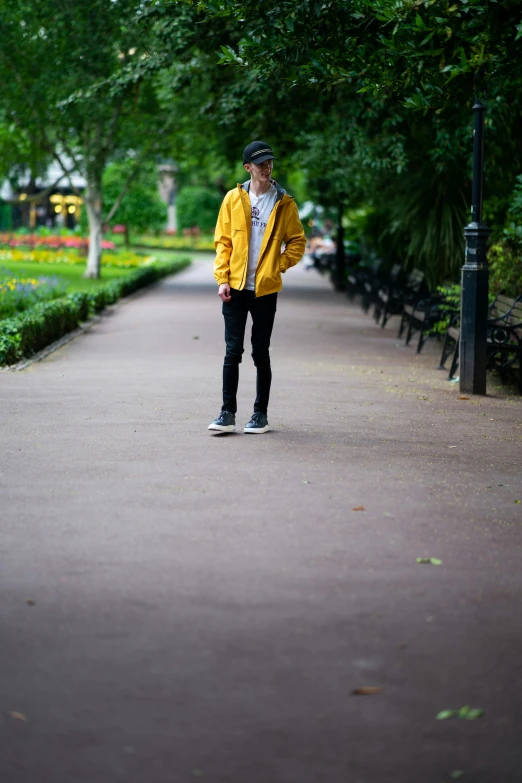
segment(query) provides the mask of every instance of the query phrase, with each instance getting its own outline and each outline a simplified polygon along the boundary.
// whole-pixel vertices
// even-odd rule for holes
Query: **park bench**
[[[486,369],[497,371],[503,382],[508,378],[514,381],[522,394],[522,295],[514,299],[498,294],[489,309],[487,327],[487,352]],[[455,376],[459,361],[460,321],[460,314],[455,314],[451,320],[445,336],[439,368],[444,370],[447,359],[453,354],[451,365],[448,378],[452,380]]]
[[[378,289],[376,293],[374,305],[374,319],[378,324],[382,321],[381,326],[384,328],[390,315],[394,314],[394,302],[400,298],[401,304],[404,291],[404,270],[402,264],[394,264],[386,275],[379,275],[378,284]]]
[[[434,326],[440,321],[446,318],[452,319],[455,314],[455,309],[454,305],[450,304],[443,295],[436,294],[430,296],[424,297],[410,304],[405,304],[403,313],[405,318],[409,316],[407,321],[408,325],[405,341],[405,345],[409,345],[412,337],[414,333],[419,332],[419,337],[416,352],[420,354],[427,338],[432,332]]]
[[[352,301],[357,295],[361,295],[361,306],[366,313],[374,302],[374,292],[377,285],[378,276],[383,264],[382,259],[374,259],[370,264],[362,264],[348,268],[346,274],[346,296]]]
[[[383,271],[383,265],[384,263],[382,259],[376,259],[372,266],[369,269],[363,283],[363,287],[361,304],[364,312],[368,313],[372,307],[375,307]]]
[[[401,315],[398,334],[398,338],[402,337],[405,328],[408,324],[408,331],[406,339],[408,345],[415,327],[415,322],[412,320],[422,301],[422,308],[427,307],[430,300],[429,290],[426,283],[424,274],[421,270],[414,269],[409,273],[404,290],[402,293],[402,299],[396,298],[393,304],[396,313]]]
[[[406,275],[403,267],[395,264],[390,271],[388,278],[382,282],[378,292],[378,314],[377,323],[382,317],[381,328],[385,328],[390,316],[402,314],[405,304],[415,301],[421,294],[427,292],[424,280],[424,274],[418,270],[413,270]]]

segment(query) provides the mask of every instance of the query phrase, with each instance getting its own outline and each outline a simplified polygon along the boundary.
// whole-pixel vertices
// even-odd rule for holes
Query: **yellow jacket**
[[[276,202],[268,221],[260,251],[256,274],[255,293],[257,297],[280,291],[282,287],[281,274],[299,262],[304,252],[306,241],[295,201],[280,187],[275,183],[277,191]],[[226,194],[219,213],[214,239],[216,254],[214,269],[214,276],[218,284],[227,283],[234,289],[242,290],[245,285],[248,262],[248,255],[251,227],[251,207],[248,191],[251,182],[238,185]],[[281,253],[281,244],[285,242],[285,250]]]

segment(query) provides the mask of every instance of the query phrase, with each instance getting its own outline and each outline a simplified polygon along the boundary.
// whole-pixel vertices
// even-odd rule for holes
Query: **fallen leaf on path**
[[[442,563],[441,559],[430,557],[420,557],[416,559],[416,563],[424,564],[441,565]]]
[[[30,606],[34,606],[36,605],[36,601],[32,599],[27,599],[26,602],[26,604]]]
[[[202,777],[204,773],[203,772],[202,770],[197,769],[193,769],[192,771],[191,769],[191,774],[195,777]]]
[[[460,708],[458,712],[458,717],[465,720],[476,720],[483,716],[484,710],[480,708],[475,708],[467,705]]]
[[[513,502],[516,504],[521,504],[521,500],[519,499],[517,499]]]
[[[455,445],[447,447],[451,449],[457,448],[457,446],[453,446]]]
[[[27,722],[27,718],[23,713],[15,711],[13,711],[9,713],[9,714],[12,719],[21,721],[26,722]]]
[[[461,395],[456,399],[461,400],[470,400],[470,397],[465,395]]]
[[[193,339],[196,340],[200,339],[199,336],[193,336],[192,340]]]
[[[374,695],[382,692],[385,688],[378,686],[367,686],[363,687],[357,688],[352,691],[353,695]]]
[[[352,511],[364,511],[365,509],[365,507],[361,505],[360,506],[356,506],[352,508]]]
[[[306,484],[310,484],[311,482],[307,480],[303,480],[302,484],[303,483]]]
[[[480,718],[484,715],[484,710],[480,708],[477,708],[466,705],[458,709],[447,709],[440,712],[436,715],[436,720],[446,720],[455,717],[466,720],[476,720]]]
[[[436,720],[447,720],[454,717],[458,714],[458,711],[454,709],[447,709],[439,712],[436,716]]]
[[[450,777],[453,779],[462,779],[464,776],[464,771],[460,770],[455,770],[450,773]]]

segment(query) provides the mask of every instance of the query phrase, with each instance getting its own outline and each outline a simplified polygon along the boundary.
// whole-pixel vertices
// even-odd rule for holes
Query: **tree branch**
[[[69,170],[64,164],[60,155],[57,151],[53,149],[52,154],[55,160],[57,161],[68,180],[71,188],[76,195],[82,197],[81,191],[72,183],[71,176],[74,172],[78,173],[76,169]]]
[[[124,198],[127,194],[129,190],[133,180],[136,176],[138,172],[139,168],[139,163],[142,161],[137,161],[126,181],[124,185],[107,216],[104,221],[104,223],[109,223],[120,206]]]
[[[138,173],[140,165],[144,159],[151,151],[154,145],[153,143],[145,147],[137,157],[134,162],[134,165],[123,187],[104,221],[106,223],[110,222],[129,190],[133,180]],[[167,117],[166,121],[162,127],[154,137],[161,136],[168,127],[171,122],[171,117]]]
[[[10,203],[35,203],[47,197],[55,188],[62,179],[67,176],[66,173],[62,173],[62,174],[52,185],[47,187],[45,190],[35,195],[27,196],[23,199],[19,199],[21,198],[11,200]]]

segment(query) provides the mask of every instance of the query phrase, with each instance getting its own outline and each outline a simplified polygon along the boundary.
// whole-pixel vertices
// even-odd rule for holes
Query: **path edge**
[[[114,312],[127,303],[147,293],[167,280],[171,275],[155,281],[125,297],[120,298],[117,302],[107,307],[99,314],[94,316],[77,328],[58,339],[30,357],[7,367],[0,367],[0,372],[6,373],[13,372],[20,372],[43,360],[48,356],[87,332],[107,316]]]

